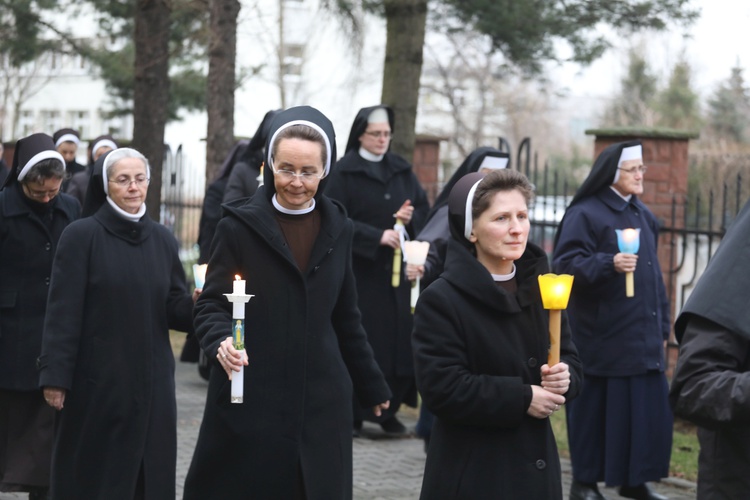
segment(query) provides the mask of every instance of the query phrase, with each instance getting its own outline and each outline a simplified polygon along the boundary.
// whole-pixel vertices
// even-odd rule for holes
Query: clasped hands
[[[563,395],[567,392],[570,386],[570,374],[568,365],[564,362],[560,362],[551,367],[545,363],[541,368],[541,372],[542,378],[541,385],[532,385],[532,401],[526,413],[535,418],[542,419],[547,418],[562,407],[565,403],[566,399]]]

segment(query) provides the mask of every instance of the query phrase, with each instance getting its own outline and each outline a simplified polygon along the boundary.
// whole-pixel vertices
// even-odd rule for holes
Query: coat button
[[[538,470],[544,470],[546,467],[546,463],[544,460],[540,459],[536,461],[535,465]]]
[[[47,277],[45,279],[45,284],[48,285],[50,284],[50,279],[51,278]]]
[[[652,316],[655,317],[656,317],[656,311],[652,311]]]
[[[647,262],[648,266],[652,266],[652,262],[650,261]]]
[[[45,245],[45,250],[49,251],[51,248],[51,243],[47,242]]]
[[[529,367],[533,368],[537,366],[537,359],[533,357],[531,359],[530,357],[527,363]]]
[[[389,193],[385,193],[384,198],[384,199],[389,200],[391,199],[391,195]]]

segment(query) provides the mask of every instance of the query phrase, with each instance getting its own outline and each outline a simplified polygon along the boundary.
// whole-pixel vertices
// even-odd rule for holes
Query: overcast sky
[[[712,93],[718,82],[726,79],[737,62],[746,69],[744,73],[746,83],[750,78],[750,0],[693,0],[692,5],[701,9],[701,15],[694,25],[686,29],[673,29],[668,33],[643,37],[636,36],[629,40],[622,40],[601,59],[586,69],[581,70],[573,65],[568,65],[554,73],[560,80],[560,84],[568,87],[573,97],[596,97],[616,92],[627,63],[627,51],[634,41],[646,40],[647,56],[653,70],[661,74],[666,82],[671,68],[684,51],[693,69],[694,87],[704,98]]]

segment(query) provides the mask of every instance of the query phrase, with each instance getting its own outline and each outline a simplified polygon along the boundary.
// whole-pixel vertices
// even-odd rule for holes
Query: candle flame
[[[241,276],[236,274],[235,276],[235,280],[239,281],[240,279],[241,281]]]
[[[636,230],[631,228],[627,228],[629,229],[624,229],[622,233],[623,235],[623,239],[628,242],[632,242],[638,239],[638,234]]]

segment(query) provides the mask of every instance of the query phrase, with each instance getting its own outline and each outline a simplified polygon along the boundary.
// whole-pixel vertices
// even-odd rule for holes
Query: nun
[[[488,173],[493,170],[507,168],[509,163],[509,155],[491,147],[479,147],[467,156],[445,185],[428,214],[425,225],[415,239],[430,243],[427,257],[424,265],[406,264],[406,274],[408,279],[413,282],[419,275],[423,290],[442,273],[447,249],[447,244],[451,237],[448,220],[448,196],[454,185],[464,176],[473,172]],[[434,418],[425,405],[421,405],[417,424],[415,429],[416,435],[425,441],[425,450],[428,446]]]
[[[109,135],[102,135],[89,142],[89,146],[88,151],[89,155],[89,164],[85,170],[73,174],[68,183],[66,193],[78,199],[82,206],[83,206],[92,170],[97,159],[105,153],[118,148],[118,146],[114,138]]]
[[[415,408],[417,402],[410,339],[412,324],[410,301],[411,286],[404,272],[406,266],[400,265],[394,279],[394,250],[400,248],[403,237],[414,238],[424,224],[429,208],[426,194],[406,160],[389,150],[394,125],[393,112],[388,106],[381,105],[360,109],[352,126],[344,155],[332,176],[327,194],[344,205],[355,226],[353,253],[353,265],[363,322],[378,363],[383,371],[393,394],[391,408],[378,417],[355,406],[355,434],[361,428],[363,420],[377,422],[385,432],[399,434],[407,432],[405,426],[397,419],[396,413],[403,402]],[[393,229],[397,220],[403,225],[404,235]]]
[[[583,375],[565,315],[561,331],[560,362],[550,367],[547,363],[549,344],[549,315],[542,305],[537,276],[548,272],[548,257],[542,249],[527,241],[530,228],[528,209],[533,189],[526,176],[514,170],[502,169],[486,174],[470,173],[458,180],[449,195],[448,212],[450,235],[443,274],[422,292],[416,307],[413,343],[417,382],[423,401],[436,417],[427,453],[421,498],[427,500],[455,499],[490,500],[505,498],[562,499],[560,462],[549,417],[577,395]]]
[[[49,405],[59,411],[53,454],[50,496],[65,499],[159,500],[175,498],[176,440],[175,361],[168,330],[191,331],[193,299],[188,292],[175,238],[166,228],[150,219],[144,204],[151,175],[146,157],[134,149],[119,148],[99,158],[93,170],[83,217],[64,230],[54,259],[39,367],[39,382]]]
[[[750,380],[750,278],[745,270],[750,258],[750,202],[748,202],[730,227],[695,288],[691,293],[675,324],[675,334],[681,346],[670,392],[670,398],[675,414],[698,425],[698,438],[699,442],[697,499],[738,499],[747,497],[750,490],[750,418],[750,391],[748,387]]]
[[[52,137],[57,151],[62,155],[66,164],[66,180],[64,180],[62,188],[63,192],[67,192],[67,188],[71,177],[77,173],[84,171],[86,167],[77,162],[76,157],[80,141],[80,135],[77,130],[70,128],[63,128],[55,132]]]
[[[206,406],[196,448],[185,484],[184,500],[227,499],[352,499],[352,393],[356,394],[359,404],[377,414],[387,408],[391,393],[376,363],[360,319],[351,255],[353,227],[343,207],[322,194],[335,160],[335,137],[332,123],[318,110],[303,105],[280,112],[272,121],[267,144],[263,186],[241,205],[224,205],[226,215],[218,224],[209,260],[205,286],[195,310],[196,333],[206,354],[217,362],[210,374]],[[247,293],[254,295],[246,306],[245,358],[232,346],[232,307],[224,295],[232,292],[235,274],[247,282]],[[231,380],[243,365],[244,403],[230,402]]]
[[[585,378],[580,398],[566,407],[573,478],[570,499],[602,499],[596,483],[603,481],[609,486],[620,486],[619,492],[622,497],[640,499],[663,499],[648,483],[668,476],[671,451],[673,417],[668,402],[668,386],[665,374],[665,346],[670,333],[669,305],[657,255],[658,224],[653,214],[639,198],[643,191],[643,182],[647,169],[643,162],[641,140],[614,143],[601,152],[587,178],[576,193],[567,209],[556,234],[553,267],[555,272],[571,274],[575,277],[568,309],[573,335],[584,366]],[[619,252],[615,229],[640,228],[640,247],[637,254]],[[634,297],[626,297],[626,277],[632,271],[634,279]]]
[[[264,148],[267,142],[270,125],[273,119],[281,110],[271,110],[266,113],[254,135],[240,153],[227,172],[228,177],[225,190],[223,194],[223,202],[226,203],[253,195],[260,184],[260,177],[264,156]]]
[[[55,149],[51,136],[39,132],[16,142],[11,171],[0,194],[0,491],[28,492],[31,499],[47,499],[54,428],[55,411],[48,407],[39,388],[36,361],[41,349],[43,326],[53,258],[63,229],[80,216],[80,204],[74,199],[59,192],[65,173],[65,161]]]

